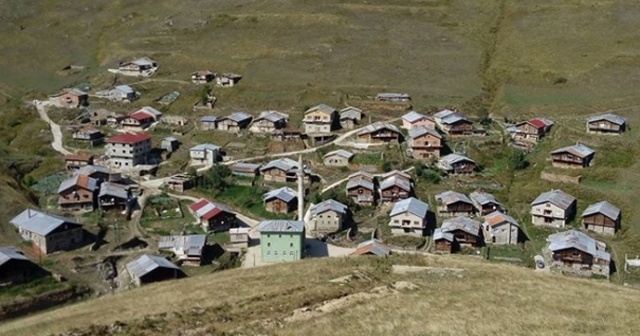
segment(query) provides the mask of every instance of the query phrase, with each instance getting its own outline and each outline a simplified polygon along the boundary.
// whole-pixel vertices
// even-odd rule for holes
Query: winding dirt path
[[[63,138],[60,126],[51,120],[48,115],[46,107],[49,104],[36,100],[32,103],[36,108],[41,119],[49,125],[53,136],[53,141],[51,144],[54,150],[64,155],[72,154],[71,152],[65,148],[62,143]]]

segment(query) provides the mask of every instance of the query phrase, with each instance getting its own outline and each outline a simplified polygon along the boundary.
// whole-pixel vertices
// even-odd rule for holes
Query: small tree
[[[227,166],[216,164],[204,175],[204,183],[206,187],[214,190],[218,193],[223,191],[230,186],[228,179],[231,175],[231,170]]]

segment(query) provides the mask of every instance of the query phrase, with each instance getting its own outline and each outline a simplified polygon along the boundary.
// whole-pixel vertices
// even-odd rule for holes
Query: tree
[[[204,176],[204,183],[205,187],[212,189],[218,193],[224,191],[230,184],[228,179],[231,175],[231,170],[226,165],[215,164]]]
[[[524,153],[521,151],[517,150],[513,150],[513,152],[511,156],[511,165],[514,170],[521,170],[526,168],[529,164],[525,157]]]

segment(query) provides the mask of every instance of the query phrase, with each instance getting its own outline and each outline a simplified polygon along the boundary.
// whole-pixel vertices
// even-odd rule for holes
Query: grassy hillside
[[[184,335],[229,335],[241,334],[298,335],[308,333],[324,335],[352,335],[357,334],[380,335],[422,335],[427,334],[450,335],[487,335],[498,334],[521,335],[574,335],[633,334],[640,324],[635,317],[640,311],[638,291],[601,282],[561,277],[508,265],[490,264],[468,257],[431,257],[398,256],[387,259],[366,258],[321,259],[246,270],[232,270],[178,281],[162,283],[69,306],[0,325],[0,335],[44,335],[74,328],[77,335],[172,335],[182,331]],[[391,271],[394,265],[430,265],[433,270],[397,275]],[[372,288],[391,286],[398,281],[410,282],[418,288],[387,292],[378,288],[379,296],[371,296]],[[329,280],[355,273],[351,281],[341,284]],[[306,314],[294,310],[310,307]],[[446,270],[439,267],[458,268],[462,271]],[[323,305],[324,313],[314,309]]]

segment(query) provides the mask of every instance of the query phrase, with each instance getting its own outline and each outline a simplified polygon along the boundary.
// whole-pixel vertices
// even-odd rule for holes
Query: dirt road
[[[46,106],[49,104],[36,100],[33,103],[36,108],[41,119],[47,123],[50,127],[54,139],[51,144],[54,150],[64,155],[71,154],[71,152],[64,148],[62,142],[63,137],[60,126],[51,120],[48,116]]]

